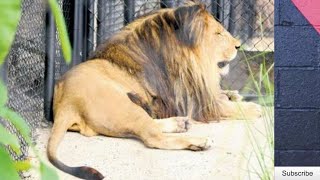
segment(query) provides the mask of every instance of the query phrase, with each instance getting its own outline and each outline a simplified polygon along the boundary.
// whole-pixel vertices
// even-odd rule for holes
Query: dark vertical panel
[[[95,1],[88,0],[86,4],[85,10],[87,13],[86,17],[87,17],[86,21],[85,22],[86,30],[85,35],[86,33],[86,37],[84,40],[86,43],[86,58],[88,57],[91,51],[93,51],[94,47],[94,24],[95,18],[94,16],[95,12],[94,5]]]
[[[215,18],[221,22],[222,18],[221,20],[221,1],[223,0],[211,0],[211,11]]]
[[[74,19],[73,38],[73,47],[72,62],[72,66],[76,65],[80,63],[84,60],[83,48],[84,36],[84,0],[76,0],[75,2]]]
[[[0,78],[6,85],[7,79],[7,61],[6,59],[0,67]]]
[[[160,3],[160,7],[163,8],[171,8],[175,6],[175,1],[173,0],[161,0]]]
[[[135,0],[124,0],[124,23],[125,25],[133,21],[134,20],[135,6]]]
[[[103,34],[104,36],[104,29],[107,28],[106,26],[111,24],[110,20],[112,19],[113,13],[112,5],[113,1],[98,0],[98,15],[97,21],[98,27],[97,40],[97,44],[101,44],[102,43],[104,39]],[[111,17],[106,20],[106,17],[107,15]]]
[[[55,41],[56,37],[55,28],[55,24],[53,16],[50,11],[47,14],[47,21],[46,19],[47,24],[46,31],[47,35],[46,42],[46,50],[45,69],[45,73],[44,100],[44,111],[45,117],[48,121],[52,121],[53,120],[52,107],[52,102],[54,85],[55,63]]]

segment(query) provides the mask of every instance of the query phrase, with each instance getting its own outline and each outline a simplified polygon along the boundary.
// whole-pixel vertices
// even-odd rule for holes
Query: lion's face
[[[208,47],[207,51],[211,54],[213,60],[214,59],[215,60],[218,67],[219,72],[221,75],[225,75],[228,73],[229,69],[229,62],[235,58],[237,54],[237,49],[239,49],[240,45],[240,41],[236,39],[218,22],[217,22],[211,14],[207,13],[206,17],[207,25],[206,34],[209,35],[205,38],[207,42]]]

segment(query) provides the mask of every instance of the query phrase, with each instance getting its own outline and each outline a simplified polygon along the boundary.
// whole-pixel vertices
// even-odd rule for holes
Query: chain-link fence
[[[231,34],[241,40],[244,53],[239,53],[237,58],[230,64],[230,72],[227,76],[223,78],[222,83],[223,88],[240,90],[243,95],[249,97],[257,95],[252,86],[246,59],[250,59],[250,63],[253,73],[257,73],[260,69],[260,65],[264,60],[267,68],[271,66],[273,62],[274,40],[273,42],[274,32],[273,28],[274,20],[274,0],[202,0],[201,2],[206,4],[208,9],[221,23]],[[147,1],[137,0],[133,1],[117,0],[104,1],[98,0],[94,0],[90,2],[90,11],[91,17],[88,23],[91,33],[88,40],[89,48],[87,54],[92,51],[103,41],[121,29],[127,23],[133,19],[157,9],[164,7],[177,7],[184,4],[186,0],[145,0]],[[130,15],[134,17],[127,17],[126,11],[134,11]],[[270,79],[273,79],[273,71],[269,71]]]
[[[273,21],[274,9],[274,5],[273,0],[203,0],[202,2],[206,4],[208,9],[224,26],[234,36],[242,40],[245,50],[252,51],[273,51],[274,47],[273,40],[274,33],[273,29],[274,19]],[[93,44],[100,44],[100,41],[107,38],[124,26],[125,22],[124,13],[124,9],[126,5],[124,0],[115,0],[105,1],[93,0],[90,4],[92,8],[91,12],[94,18],[90,20],[96,21],[95,26],[90,28],[93,28],[97,37],[100,40]],[[151,0],[141,1],[143,0],[129,1],[129,4],[134,3],[134,18],[135,18],[160,8],[162,6],[167,6],[167,2],[170,7],[177,7],[184,4],[184,0],[173,0],[169,1]]]
[[[21,18],[11,50],[6,60],[6,76],[7,86],[9,93],[9,97],[8,106],[19,113],[27,122],[32,127],[37,127],[43,119],[43,100],[44,76],[45,43],[46,34],[45,29],[46,24],[45,17],[45,5],[42,0],[24,0],[22,3],[23,8]],[[0,120],[3,125],[13,133],[18,135],[21,144],[23,154],[19,156],[12,152],[11,153],[15,159],[22,160],[27,152],[26,144],[24,140],[17,132],[13,125],[4,120]]]
[[[47,43],[48,37],[47,30],[48,24],[47,5],[45,1],[41,0],[22,0],[22,13],[13,44],[4,64],[1,70],[1,76],[7,86],[9,98],[7,106],[20,114],[26,121],[30,127],[34,130],[37,128],[48,125],[48,121],[45,119],[44,112],[44,104],[46,67],[47,51]],[[7,129],[18,137],[20,144],[22,153],[18,155],[8,147],[8,149],[15,160],[21,160],[25,159],[28,153],[28,148],[24,139],[13,125],[7,121],[0,118],[0,123]],[[55,50],[54,58],[55,68],[55,79],[59,78],[68,68],[63,61],[57,35],[54,42]],[[72,31],[73,19],[73,6],[71,1],[60,1],[60,4],[67,22],[68,29]],[[35,138],[35,133],[32,131],[31,137]],[[69,35],[73,34],[69,30]]]
[[[9,101],[8,106],[12,108],[23,116],[30,126],[34,129],[50,119],[45,120],[44,106],[50,107],[50,101],[46,102],[46,89],[53,89],[52,85],[48,84],[46,79],[48,71],[48,59],[54,62],[52,70],[54,74],[51,78],[56,80],[65,72],[69,69],[63,60],[56,32],[48,35],[48,19],[46,15],[46,3],[42,0],[22,0],[22,14],[17,33],[11,50],[6,60],[6,66],[5,71],[9,93]],[[98,0],[60,0],[59,2],[66,20],[70,39],[73,45],[73,65],[74,65],[86,59],[90,52],[94,51],[99,44],[119,30],[126,24],[140,16],[160,8],[181,6],[184,2],[183,0]],[[274,34],[273,27],[273,0],[205,0],[201,2],[206,4],[209,11],[223,24],[225,28],[242,41],[246,56],[255,58],[250,61],[253,71],[259,71],[259,66],[263,59],[258,56],[260,52],[269,52],[263,55],[269,65],[273,63],[273,38]],[[245,57],[243,54],[239,53],[238,57],[231,63],[231,70],[229,75],[223,79],[222,86],[232,89],[241,89],[243,93],[248,93],[245,89],[249,76],[247,65],[244,61]],[[11,125],[0,119],[0,123],[4,124],[11,132],[17,134],[15,128]],[[23,139],[20,137],[22,145],[23,154],[26,155],[27,150]],[[54,54],[48,54],[48,45],[52,48]],[[49,36],[54,36],[53,40],[53,44],[48,41]],[[15,159],[21,159],[26,156],[19,157],[14,154]]]

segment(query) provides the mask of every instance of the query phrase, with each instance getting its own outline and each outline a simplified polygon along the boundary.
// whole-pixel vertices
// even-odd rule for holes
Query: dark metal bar
[[[224,18],[224,13],[225,5],[225,1],[224,0],[220,0],[219,12],[220,16],[219,18],[220,22],[222,22],[223,24]]]
[[[97,44],[100,44],[109,36],[111,35],[106,32],[110,32],[114,30],[114,9],[115,1],[98,0],[98,4],[97,9],[98,13],[97,24],[97,31],[98,33],[96,34],[97,38]]]
[[[72,62],[72,66],[74,66],[82,62],[84,59],[85,58],[83,54],[84,30],[84,0],[77,0],[75,1],[74,18],[73,38],[73,45]]]
[[[8,63],[7,65],[8,58],[7,60],[6,58],[2,65],[0,65],[0,78],[4,84],[7,84],[7,79],[8,81],[7,76],[7,71],[8,65],[7,67]]]
[[[160,7],[163,8],[171,8],[175,6],[175,1],[173,0],[161,0],[160,3]]]
[[[46,16],[46,20],[47,24],[46,29],[46,37],[47,35],[46,42],[46,49],[45,70],[45,74],[44,78],[45,82],[44,91],[44,112],[45,118],[49,121],[53,121],[52,104],[53,95],[55,79],[54,75],[55,73],[55,50],[56,34],[54,18],[51,12],[48,12]]]
[[[82,47],[83,57],[82,61],[85,61],[87,59],[88,49],[88,32],[89,28],[88,26],[89,20],[89,16],[88,18],[89,14],[88,9],[89,8],[88,4],[90,3],[90,0],[88,1],[84,1],[83,8],[83,38]]]
[[[135,6],[135,0],[124,0],[124,25],[125,25],[133,21],[134,20]]]
[[[98,13],[97,24],[97,32],[98,30],[97,37],[97,44],[100,44],[102,42],[102,38],[101,38],[104,32],[103,29],[104,31],[104,26],[103,26],[104,24],[102,23],[105,19],[106,4],[109,2],[110,4],[110,1],[98,0],[98,5],[97,9]],[[105,4],[103,3],[104,1],[105,3]],[[105,23],[107,23],[106,21]]]
[[[221,12],[222,6],[222,1],[224,0],[211,0],[211,11],[215,18],[221,22],[222,20],[221,14],[222,10]]]
[[[94,34],[95,36],[94,30],[95,16],[94,18],[95,10],[95,1],[90,0],[85,2],[87,2],[87,3],[85,8],[87,13],[86,17],[87,17],[86,21],[85,22],[86,31],[85,33],[87,37],[87,38],[84,39],[86,43],[86,56],[85,58],[87,59],[91,51],[92,52],[94,49]]]

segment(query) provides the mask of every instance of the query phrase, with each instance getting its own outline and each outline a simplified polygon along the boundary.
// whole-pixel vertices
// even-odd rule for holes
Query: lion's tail
[[[57,149],[68,128],[69,127],[64,124],[54,123],[51,136],[48,141],[47,154],[49,161],[56,167],[62,171],[82,179],[98,180],[102,180],[104,177],[101,173],[94,169],[90,167],[85,166],[77,167],[70,167],[58,160],[56,155],[57,153]]]

